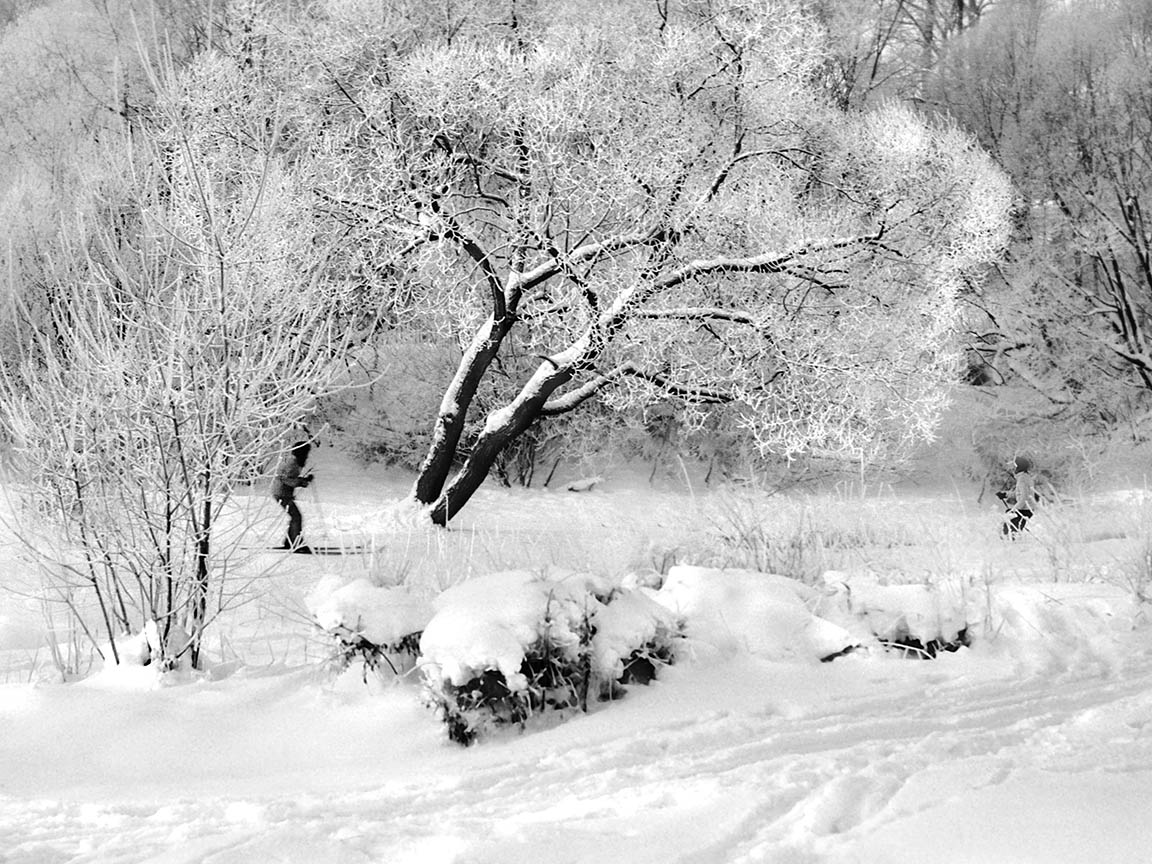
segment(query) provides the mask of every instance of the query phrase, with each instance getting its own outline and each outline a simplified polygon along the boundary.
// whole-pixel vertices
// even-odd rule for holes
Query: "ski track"
[[[446,747],[435,755],[456,768],[398,777],[383,785],[318,794],[287,789],[277,797],[162,798],[154,801],[0,799],[0,860],[7,864],[237,864],[241,862],[436,862],[593,861],[608,837],[621,862],[757,862],[854,861],[854,843],[909,816],[948,806],[951,799],[1022,777],[1068,772],[1152,772],[1152,666],[1145,662],[1111,674],[1077,677],[928,684],[918,698],[908,689],[794,717],[766,708],[762,713],[724,712],[590,736],[591,742],[557,751],[548,745],[548,729],[493,739],[465,752]]]

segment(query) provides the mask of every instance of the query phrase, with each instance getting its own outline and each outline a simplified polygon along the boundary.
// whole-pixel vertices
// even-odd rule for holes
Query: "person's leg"
[[[1032,516],[1032,512],[1028,510],[1013,510],[1011,518],[1008,524],[1009,531],[1008,532],[1011,539],[1016,539],[1024,530],[1028,520]]]
[[[302,514],[294,500],[289,498],[284,505],[289,517],[289,524],[287,532],[287,543],[289,547],[294,549],[302,544],[301,538],[302,528]]]
[[[1024,531],[1029,520],[1034,513],[1030,510],[1019,510],[1017,514],[1017,520],[1018,524],[1017,531],[1018,533]]]
[[[302,514],[292,497],[278,495],[275,499],[280,507],[285,511],[289,518],[289,522],[285,539],[278,548],[285,549],[292,549],[300,544],[300,537],[302,530]]]

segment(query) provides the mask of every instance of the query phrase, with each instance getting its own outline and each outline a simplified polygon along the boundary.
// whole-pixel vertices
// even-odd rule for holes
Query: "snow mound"
[[[655,596],[657,601],[685,620],[687,638],[697,643],[709,646],[727,655],[744,651],[774,659],[823,660],[851,648],[858,641],[847,629],[812,613],[811,608],[820,598],[816,591],[793,579],[755,571],[678,565],[671,568],[663,586]]]
[[[1119,586],[1101,583],[1053,583],[1042,585],[1021,585],[1001,586],[994,591],[984,625],[986,648],[992,652],[1006,654],[1016,662],[1017,668],[1030,673],[1051,672],[1094,667],[1104,673],[1122,668],[1128,656],[1128,637],[1142,619],[1142,611],[1132,593]]]
[[[824,595],[817,606],[821,613],[858,632],[860,627],[868,634],[885,643],[954,644],[967,631],[976,614],[970,607],[976,597],[965,580],[943,580],[929,584],[882,584],[875,575],[850,575],[831,570],[823,575]]]
[[[362,578],[337,587],[337,580],[330,577],[321,581],[307,600],[317,625],[329,632],[356,635],[375,645],[384,646],[396,645],[407,636],[422,631],[434,613],[431,603],[402,588],[387,588],[378,586]]]
[[[130,666],[143,666],[148,665],[151,659],[151,652],[149,634],[143,630],[135,634],[122,634],[115,640],[116,654],[121,665]]]
[[[1126,637],[1141,619],[1141,610],[1133,594],[1122,586],[1096,582],[1071,583],[983,584],[961,579],[943,580],[930,584],[882,584],[875,576],[827,572],[823,578],[825,589],[816,609],[823,615],[839,623],[865,641],[873,637],[882,643],[923,648],[916,656],[935,656],[937,651],[968,645],[981,653],[1010,658],[1018,671],[1030,674],[1094,666],[1105,671],[1121,667],[1125,661]]]
[[[617,680],[622,677],[627,662],[636,650],[645,645],[669,642],[681,626],[676,615],[669,609],[642,591],[622,589],[613,592],[609,603],[598,610],[595,621],[596,631],[592,641],[593,672],[602,678]]]
[[[434,602],[437,611],[425,629],[419,645],[426,676],[435,676],[458,687],[487,670],[498,670],[503,676],[510,691],[517,692],[526,688],[528,683],[521,670],[527,649],[544,635],[557,646],[576,646],[580,641],[579,627],[598,613],[602,605],[596,595],[610,590],[603,580],[584,574],[569,573],[550,577],[539,572],[516,570],[476,577],[446,590]]]
[[[358,517],[354,514],[349,514],[346,523],[346,529],[374,536],[380,534],[386,536],[395,531],[409,531],[414,530],[431,533],[437,530],[428,516],[428,507],[409,497],[391,501],[383,507],[363,514]]]

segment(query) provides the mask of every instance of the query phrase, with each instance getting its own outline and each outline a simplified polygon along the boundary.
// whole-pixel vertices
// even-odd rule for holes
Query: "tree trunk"
[[[428,452],[420,467],[413,489],[413,496],[420,504],[431,504],[440,496],[452,467],[463,431],[468,409],[482,380],[514,320],[510,315],[499,320],[489,319],[479,331],[462,358],[453,380],[445,392],[434,427]]]
[[[201,669],[201,659],[200,655],[203,632],[207,620],[208,598],[210,579],[209,563],[211,530],[213,515],[211,499],[203,502],[202,525],[196,544],[195,567],[195,574],[193,578],[189,633],[191,639],[190,662],[193,669]],[[170,653],[166,642],[164,646],[165,654]],[[167,662],[170,658],[166,656],[163,661]]]
[[[545,402],[554,391],[572,378],[571,372],[550,369],[539,370],[509,407],[489,415],[486,425],[461,469],[435,501],[430,514],[433,523],[444,527],[452,516],[459,512],[485,480],[497,456],[510,443],[526,431],[539,418]]]

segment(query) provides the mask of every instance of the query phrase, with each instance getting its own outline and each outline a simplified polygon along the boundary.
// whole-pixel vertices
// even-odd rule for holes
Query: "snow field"
[[[1081,502],[1038,519],[1034,534],[1013,545],[998,540],[996,513],[944,493],[783,497],[741,506],[760,514],[760,547],[719,536],[729,502],[612,481],[580,493],[486,489],[450,533],[427,531],[383,503],[407,485],[332,463],[318,466],[321,495],[303,501],[309,535],[374,544],[373,554],[346,558],[256,557],[248,601],[221,616],[211,643],[215,671],[162,684],[144,667],[107,669],[75,685],[54,684],[33,647],[39,612],[14,595],[0,595],[4,663],[0,694],[0,860],[7,864],[318,862],[815,862],[1129,862],[1145,860],[1152,845],[1152,641],[1146,610],[1124,574],[1138,580],[1143,531],[1133,498]],[[573,569],[649,588],[666,607],[689,620],[684,656],[648,687],[631,687],[626,698],[522,733],[509,728],[466,750],[448,742],[411,677],[392,683],[350,672],[334,680],[319,667],[332,648],[311,622],[310,595],[392,590],[399,585],[432,607],[445,590],[479,575]],[[924,635],[954,627],[959,610],[974,634],[972,646],[925,662],[900,659],[866,640],[879,620]],[[757,550],[790,555],[803,566],[805,581],[762,579],[746,572]],[[845,632],[865,648],[821,664],[818,654]],[[670,554],[681,563],[656,591],[650,570]],[[362,622],[385,633],[410,625],[387,619]],[[0,567],[24,567],[16,551],[5,545]],[[703,569],[728,564],[726,576]]]

